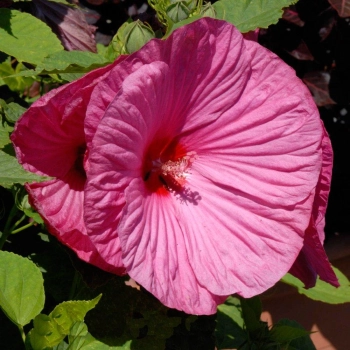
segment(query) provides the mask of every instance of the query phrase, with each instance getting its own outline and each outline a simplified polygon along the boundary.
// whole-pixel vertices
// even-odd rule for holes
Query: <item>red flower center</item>
[[[186,178],[189,174],[189,169],[195,158],[195,152],[186,152],[185,148],[176,141],[165,138],[155,140],[149,147],[145,155],[144,161],[143,172],[142,176],[149,191],[163,195],[167,195],[172,191],[181,191],[186,183]]]
[[[86,145],[82,145],[77,148],[77,155],[76,160],[74,164],[74,168],[85,180],[86,178],[86,173],[85,168],[87,157],[87,150]]]

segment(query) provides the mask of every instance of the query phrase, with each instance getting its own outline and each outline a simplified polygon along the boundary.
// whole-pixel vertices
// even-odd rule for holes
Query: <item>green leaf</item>
[[[325,282],[318,279],[315,287],[309,289],[305,289],[303,283],[298,279],[292,275],[288,274],[283,277],[281,281],[286,283],[297,288],[299,293],[305,295],[311,299],[320,301],[331,304],[340,304],[350,302],[350,282],[344,274],[336,268],[334,266],[333,269],[340,283],[340,287],[337,288]]]
[[[12,102],[10,102],[4,110],[4,113],[7,120],[11,123],[15,123],[19,118],[26,110],[27,109],[23,107],[16,103]]]
[[[6,145],[11,143],[9,136],[8,124],[2,125],[0,123],[0,149],[4,147]]]
[[[110,348],[109,346],[96,340],[88,331],[86,324],[83,322],[76,322],[70,330],[70,334],[68,338],[69,344],[69,350],[109,350]]]
[[[218,349],[230,349],[237,348],[246,341],[248,340],[248,335],[244,328],[244,321],[242,316],[242,312],[240,300],[238,298],[230,296],[225,303],[218,306],[216,331],[215,333],[217,345]]]
[[[34,350],[42,350],[47,348],[51,348],[59,344],[69,334],[71,329],[75,323],[83,321],[87,312],[96,306],[101,297],[101,294],[94,299],[89,301],[72,301],[64,302],[56,306],[54,310],[48,315],[41,314],[34,318],[34,328],[29,333],[30,342]]]
[[[43,59],[45,57],[55,52],[64,50],[58,38],[45,23],[30,14],[14,10],[4,8],[0,8],[0,50],[9,55],[14,57],[21,62],[26,62],[34,64],[39,64]]]
[[[262,327],[261,326],[260,318],[262,310],[261,301],[259,297],[255,295],[255,297],[244,299],[246,298],[241,298],[242,315],[247,329],[249,332],[253,332]]]
[[[309,332],[305,330],[286,325],[277,324],[271,329],[270,334],[270,338],[275,341],[282,344],[289,343],[289,342],[298,338],[303,337],[309,335]]]
[[[35,222],[39,224],[43,224],[44,222],[44,221],[38,212],[35,211],[31,206],[28,199],[28,195],[25,195],[22,200],[21,205],[21,209],[27,217],[32,218]]]
[[[0,186],[7,187],[7,188],[11,186],[16,183],[23,184],[27,182],[40,181],[48,180],[49,178],[42,177],[29,172],[25,171],[22,167],[18,162],[16,158],[0,150]]]
[[[6,77],[15,73],[15,70],[12,68],[10,59],[9,57],[6,61],[1,63],[0,66],[0,86],[5,85],[9,85],[9,87],[12,91],[13,90],[11,84],[10,86],[10,81],[6,81],[6,82],[1,78]]]
[[[29,70],[21,63],[18,63],[15,69],[11,66],[11,58],[9,57],[6,61],[0,64],[0,85],[7,85],[10,89],[10,90],[18,92],[23,93],[25,89],[30,87],[34,81],[34,79],[30,78],[30,74],[27,73],[31,71]],[[26,76],[16,76],[18,75],[28,75]]]
[[[58,328],[57,323],[52,320],[52,318],[44,314],[38,314],[35,318],[33,323],[34,327],[28,334],[29,339],[31,345],[34,350],[40,350],[45,349],[48,347],[52,347],[60,343],[64,339],[66,335],[61,334]]]
[[[298,1],[296,0],[234,0],[236,1],[228,0],[219,0],[213,4],[216,12],[216,18],[225,20],[233,24],[243,33],[260,28],[267,28],[269,25],[277,23],[278,19],[281,18],[283,13],[282,8],[287,7]]]
[[[76,322],[71,329],[68,337],[69,345],[67,349],[72,350],[130,350],[131,346],[130,340],[121,346],[109,346],[106,344],[101,342],[96,339],[88,332],[88,328],[84,322]]]
[[[28,259],[5,251],[0,251],[0,305],[8,317],[16,324],[23,326],[30,322],[43,308],[45,300],[42,274],[35,264]]]
[[[55,309],[51,312],[49,316],[54,319],[58,326],[58,328],[61,333],[66,335],[69,334],[69,331],[75,322],[82,321],[84,320],[86,313],[95,307],[101,298],[101,294],[93,299],[89,301],[70,301],[64,302],[55,307]]]
[[[281,344],[285,345],[289,345],[287,349],[291,349],[316,350],[314,345],[310,337],[310,332],[306,331],[300,324],[293,320],[283,319],[276,323],[270,332],[270,338],[275,341]]]
[[[107,61],[105,57],[101,55],[90,52],[82,51],[61,51],[50,55],[44,59],[37,67],[36,70],[37,73],[43,72],[58,73],[76,73],[87,72],[93,69],[106,65]]]

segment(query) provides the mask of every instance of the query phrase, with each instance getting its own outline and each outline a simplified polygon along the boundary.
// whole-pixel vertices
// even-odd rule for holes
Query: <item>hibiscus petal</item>
[[[10,137],[13,142],[15,147],[17,158],[26,170],[40,174],[55,177],[64,177],[76,162],[78,148],[85,145],[85,138],[83,125],[87,106],[87,102],[94,86],[100,81],[111,68],[110,65],[96,70],[73,82],[51,91],[35,102],[23,115],[16,124],[15,130]]]
[[[108,271],[120,274],[125,272],[121,260],[120,248],[114,265],[110,265],[103,260],[96,250],[87,234],[83,219],[83,202],[85,179],[83,164],[85,141],[84,129],[83,125],[87,106],[87,102],[94,86],[106,75],[113,65],[93,71],[80,79],[50,92],[34,103],[19,120],[11,137],[14,144],[18,159],[25,169],[37,173],[57,177],[57,179],[47,182],[28,184],[27,188],[34,206],[44,218],[50,232],[56,236],[60,241],[76,251],[80,258]]]
[[[85,181],[80,174],[74,172],[70,172],[61,180],[52,180],[40,183],[27,184],[26,188],[29,194],[31,204],[40,214],[43,218],[50,232],[59,240],[76,252],[79,257],[84,261],[89,262],[106,271],[120,274],[124,272],[121,261],[118,265],[113,266],[103,260],[87,235],[82,216],[83,204],[83,190]]]
[[[316,285],[317,275],[323,280],[337,287],[339,283],[335,274],[329,262],[324,249],[322,245],[324,240],[324,226],[325,222],[324,218],[326,210],[330,188],[331,175],[332,169],[333,154],[329,138],[325,129],[323,127],[324,131],[322,142],[322,168],[316,188],[316,193],[313,205],[312,217],[308,228],[306,231],[304,245],[294,264],[289,272],[300,279],[304,283],[306,288],[310,288]]]
[[[89,162],[94,165],[88,168],[85,199],[85,220],[90,237],[103,257],[111,264],[115,264],[116,249],[119,249],[119,239],[117,231],[122,208],[125,204],[124,191],[132,178],[141,177],[144,150],[151,137],[149,129],[154,128],[158,130],[156,117],[151,125],[145,116],[149,117],[153,111],[148,101],[148,97],[157,95],[156,86],[160,86],[165,83],[165,73],[169,70],[164,62],[155,62],[141,68],[126,78],[119,93],[109,107],[99,125],[92,143],[93,146],[89,158]],[[139,85],[148,86],[146,90],[140,89]],[[164,110],[159,105],[159,111]]]
[[[291,206],[305,199],[316,185],[321,165],[321,150],[322,128],[316,107],[308,90],[295,75],[294,71],[288,67],[275,55],[249,40],[246,44],[252,55],[252,63],[253,72],[241,98],[214,123],[188,134],[184,133],[179,136],[186,149],[195,149],[199,157],[208,160],[206,173],[202,169],[202,174],[208,178],[212,178],[216,169],[220,167],[220,182],[225,183],[234,190],[239,190],[267,205],[278,205]],[[204,107],[200,114],[205,118],[206,112]]]
[[[122,237],[123,255],[123,260],[129,271],[129,275],[158,298],[164,304],[169,307],[178,309],[191,314],[212,314],[216,312],[217,304],[224,302],[227,296],[216,296],[209,292],[198,280],[191,266],[190,257],[186,248],[187,232],[182,230],[182,226],[179,219],[176,205],[167,197],[160,197],[156,195],[149,195],[145,189],[143,180],[138,178],[133,180],[126,190],[126,197],[128,202],[123,211],[123,218],[119,228]],[[214,265],[213,269],[218,268]],[[196,250],[201,248],[197,246]]]

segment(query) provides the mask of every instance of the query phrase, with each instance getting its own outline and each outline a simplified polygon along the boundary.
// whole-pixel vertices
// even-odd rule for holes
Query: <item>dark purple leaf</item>
[[[33,0],[36,18],[37,17],[47,23],[58,36],[66,50],[75,50],[96,52],[96,43],[94,37],[95,28],[89,25],[86,21],[83,13],[78,9],[59,3],[43,0]]]
[[[289,8],[286,8],[282,16],[283,19],[300,27],[303,27],[305,23],[305,22],[301,20],[297,12]]]
[[[331,32],[333,28],[336,23],[336,20],[334,16],[333,15],[319,31],[319,36],[320,36],[322,41],[326,39],[329,35]]]
[[[304,83],[308,86],[313,96],[315,102],[319,107],[336,103],[330,97],[329,92],[329,88],[330,74],[327,72],[317,71],[313,71],[315,72],[310,72],[305,74],[303,78]]]
[[[294,50],[288,53],[297,59],[300,60],[314,60],[314,58],[304,41],[302,41],[298,47]]]
[[[328,0],[331,5],[338,13],[340,17],[350,17],[350,0]]]

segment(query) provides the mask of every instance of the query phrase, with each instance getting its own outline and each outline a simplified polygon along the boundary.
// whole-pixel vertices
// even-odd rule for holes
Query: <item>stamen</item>
[[[168,189],[172,188],[176,190],[178,187],[182,187],[185,182],[186,177],[190,174],[188,170],[191,165],[194,161],[196,157],[196,152],[190,152],[185,156],[175,161],[170,160],[160,165],[160,170],[163,178],[167,184]]]
[[[156,192],[162,195],[168,195],[169,192],[176,193],[182,193],[185,189],[186,183],[186,179],[190,174],[190,168],[197,156],[196,152],[186,152],[180,147],[177,148],[182,152],[171,152],[163,151],[159,153],[154,150],[152,152],[148,151],[143,168],[142,176],[146,186],[151,192]],[[153,157],[155,152],[158,157]]]

